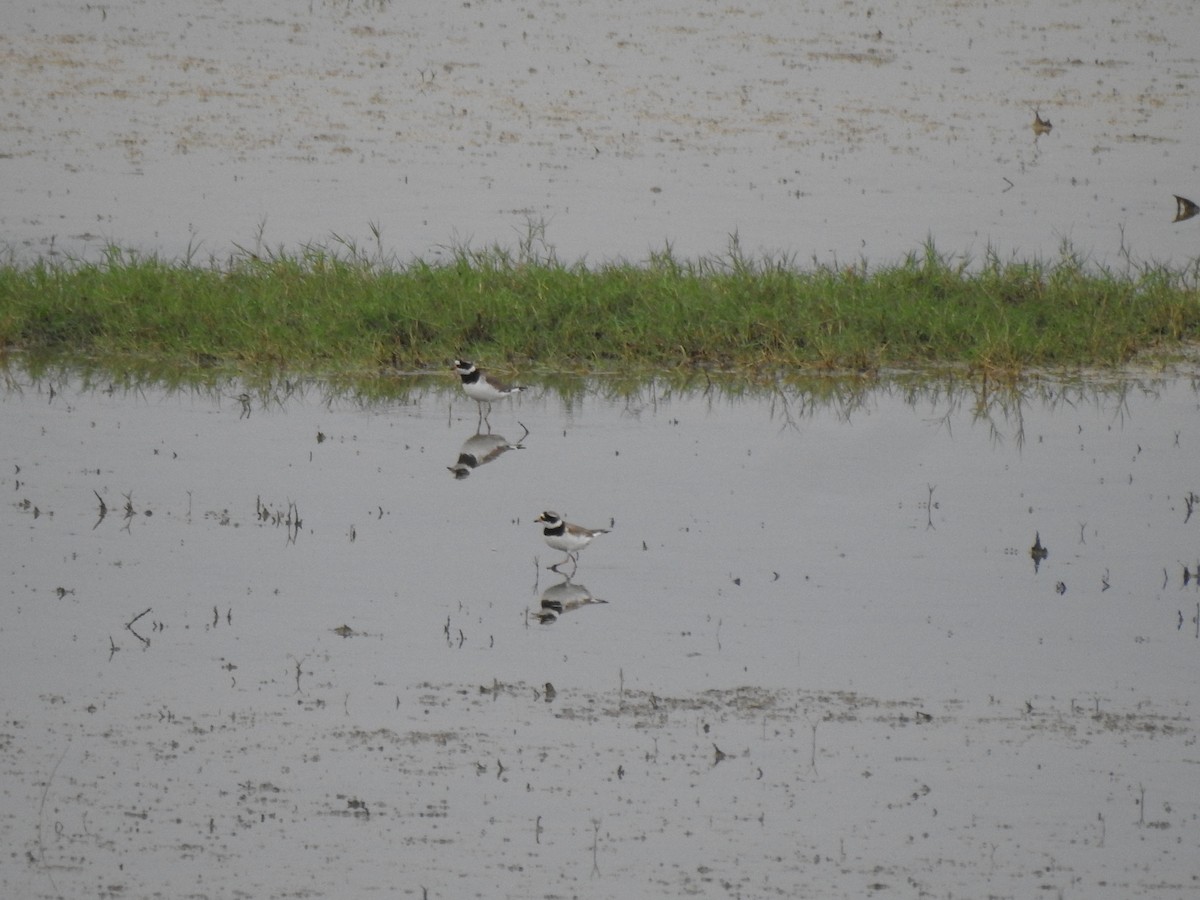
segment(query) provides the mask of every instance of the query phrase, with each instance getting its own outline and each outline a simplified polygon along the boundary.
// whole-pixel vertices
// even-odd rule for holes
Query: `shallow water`
[[[1093,261],[1121,268],[1129,257],[1183,265],[1197,258],[1197,220],[1173,225],[1174,193],[1200,200],[1193,148],[1200,142],[1196,5],[1188,0],[1127,2],[904,0],[887,4],[641,1],[602,5],[560,0],[488,0],[424,6],[380,0],[262,0],[245,9],[214,0],[124,0],[86,5],[51,0],[9,9],[0,43],[0,108],[6,125],[0,172],[9,188],[0,215],[0,244],[24,259],[52,253],[97,257],[108,242],[166,256],[224,260],[239,247],[295,250],[305,241],[377,251],[370,225],[379,226],[383,255],[434,260],[458,245],[516,247],[533,224],[533,253],[555,248],[564,260],[640,260],[667,247],[686,258],[725,253],[735,232],[743,251],[833,262],[895,263],[929,236],[946,253],[1055,258],[1064,241]],[[1054,124],[1048,135],[1033,134],[1034,110]]]
[[[251,388],[232,382],[188,392],[14,374],[0,402],[3,590],[0,834],[8,851],[0,868],[5,896],[304,896],[523,897],[947,895],[1173,897],[1195,892],[1200,808],[1193,701],[1200,607],[1196,512],[1197,385],[1181,374],[1102,383],[1031,380],[1018,392],[987,392],[977,385],[831,382],[753,393],[652,384],[628,393],[604,381],[530,392],[490,413],[491,431],[515,446],[457,480],[449,470],[477,429],[476,409],[450,383],[410,386],[391,401],[359,402],[314,383]],[[587,526],[612,528],[583,552],[571,586],[563,588],[533,518],[547,507]],[[541,620],[543,598],[600,600]],[[1050,553],[1036,569],[1029,553],[1036,534]]]

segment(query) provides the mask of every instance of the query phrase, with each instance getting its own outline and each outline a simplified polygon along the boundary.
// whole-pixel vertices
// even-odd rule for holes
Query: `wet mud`
[[[609,6],[554,0],[483,0],[422,8],[387,0],[267,1],[245,10],[212,0],[124,0],[82,6],[55,0],[12,9],[0,45],[0,104],[6,125],[0,172],[11,189],[0,212],[0,245],[23,260],[45,255],[100,258],[109,244],[196,262],[316,244],[437,262],[462,246],[524,248],[570,260],[641,260],[667,249],[688,258],[725,254],[734,235],[742,252],[827,264],[895,264],[930,237],[944,253],[1054,260],[1065,242],[1085,260],[1116,267],[1147,260],[1185,265],[1196,258],[1195,223],[1172,223],[1176,196],[1200,193],[1192,150],[1200,140],[1192,2],[935,2],[778,4],[636,2]]]

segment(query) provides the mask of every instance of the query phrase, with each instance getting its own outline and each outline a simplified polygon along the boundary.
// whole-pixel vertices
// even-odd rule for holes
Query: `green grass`
[[[45,359],[82,359],[119,369],[149,365],[268,372],[372,374],[442,368],[456,355],[525,370],[586,372],[690,366],[746,372],[876,370],[951,366],[972,371],[1018,372],[1030,367],[1120,366],[1143,354],[1169,355],[1200,339],[1200,260],[1183,270],[1132,264],[1121,274],[1087,265],[1068,251],[1052,262],[949,260],[930,244],[897,264],[878,267],[800,267],[784,259],[745,259],[735,242],[728,255],[685,262],[664,251],[639,264],[563,264],[550,253],[457,250],[444,262],[387,263],[351,248],[240,255],[222,264],[163,261],[113,249],[101,263],[53,262],[0,266],[0,353]]]

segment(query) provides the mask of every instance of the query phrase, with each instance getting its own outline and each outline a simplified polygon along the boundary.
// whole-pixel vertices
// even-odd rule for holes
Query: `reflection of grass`
[[[836,376],[817,371],[736,371],[724,373],[690,367],[595,376],[560,374],[539,376],[530,398],[551,398],[570,411],[596,398],[622,405],[631,417],[668,408],[673,401],[700,397],[712,408],[766,399],[765,412],[784,429],[799,427],[804,420],[828,410],[847,421],[876,408],[884,398],[899,398],[948,430],[960,410],[968,409],[974,425],[988,428],[993,442],[1025,444],[1025,412],[1091,406],[1123,418],[1131,395],[1157,396],[1174,375],[1091,370],[1048,377],[1039,371],[1022,377],[994,377],[951,368],[941,368],[934,379],[926,369]],[[299,403],[364,408],[464,405],[473,421],[475,404],[463,396],[458,379],[448,368],[425,374],[334,371],[304,374],[208,368],[183,368],[173,364],[152,364],[143,359],[124,359],[121,368],[73,358],[49,359],[25,355],[18,366],[0,369],[0,391],[22,392],[34,387],[53,396],[56,391],[140,396],[147,387],[188,394],[230,404],[245,417]],[[1190,378],[1191,390],[1200,392],[1200,375]]]
[[[87,358],[120,368],[156,363],[189,369],[363,374],[439,368],[456,354],[541,371],[596,372],[685,366],[766,375],[785,369],[875,371],[891,368],[951,365],[984,372],[1011,372],[1034,366],[1118,365],[1145,351],[1170,352],[1200,337],[1199,263],[1181,272],[1154,265],[1130,266],[1123,274],[1092,268],[1067,251],[1056,262],[1005,262],[990,256],[976,263],[945,258],[931,244],[897,264],[870,269],[865,265],[799,267],[787,259],[747,259],[734,240],[726,256],[680,261],[667,249],[641,264],[566,265],[539,244],[534,235],[518,251],[458,249],[445,262],[400,264],[347,247],[306,249],[296,254],[247,252],[223,264],[172,263],[113,250],[103,263],[41,263],[0,266],[0,349],[59,358]]]

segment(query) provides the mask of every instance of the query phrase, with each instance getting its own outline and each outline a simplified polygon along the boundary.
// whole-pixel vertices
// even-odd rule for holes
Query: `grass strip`
[[[1131,265],[1119,273],[1088,265],[1067,249],[1052,263],[1004,261],[990,254],[978,263],[944,256],[930,243],[893,266],[797,266],[787,260],[744,258],[735,242],[727,255],[686,262],[664,251],[639,264],[562,263],[551,253],[455,250],[446,261],[397,263],[346,249],[305,248],[296,253],[244,253],[221,264],[166,261],[113,248],[101,262],[48,261],[0,266],[0,352],[40,357],[92,359],[119,366],[136,363],[304,372],[371,372],[441,368],[454,355],[551,371],[601,371],[686,365],[737,370],[780,369],[877,371],[886,369],[951,365],[975,370],[1013,372],[1030,367],[1120,366],[1141,354],[1171,354],[1200,339],[1200,260],[1177,271],[1160,265]]]

